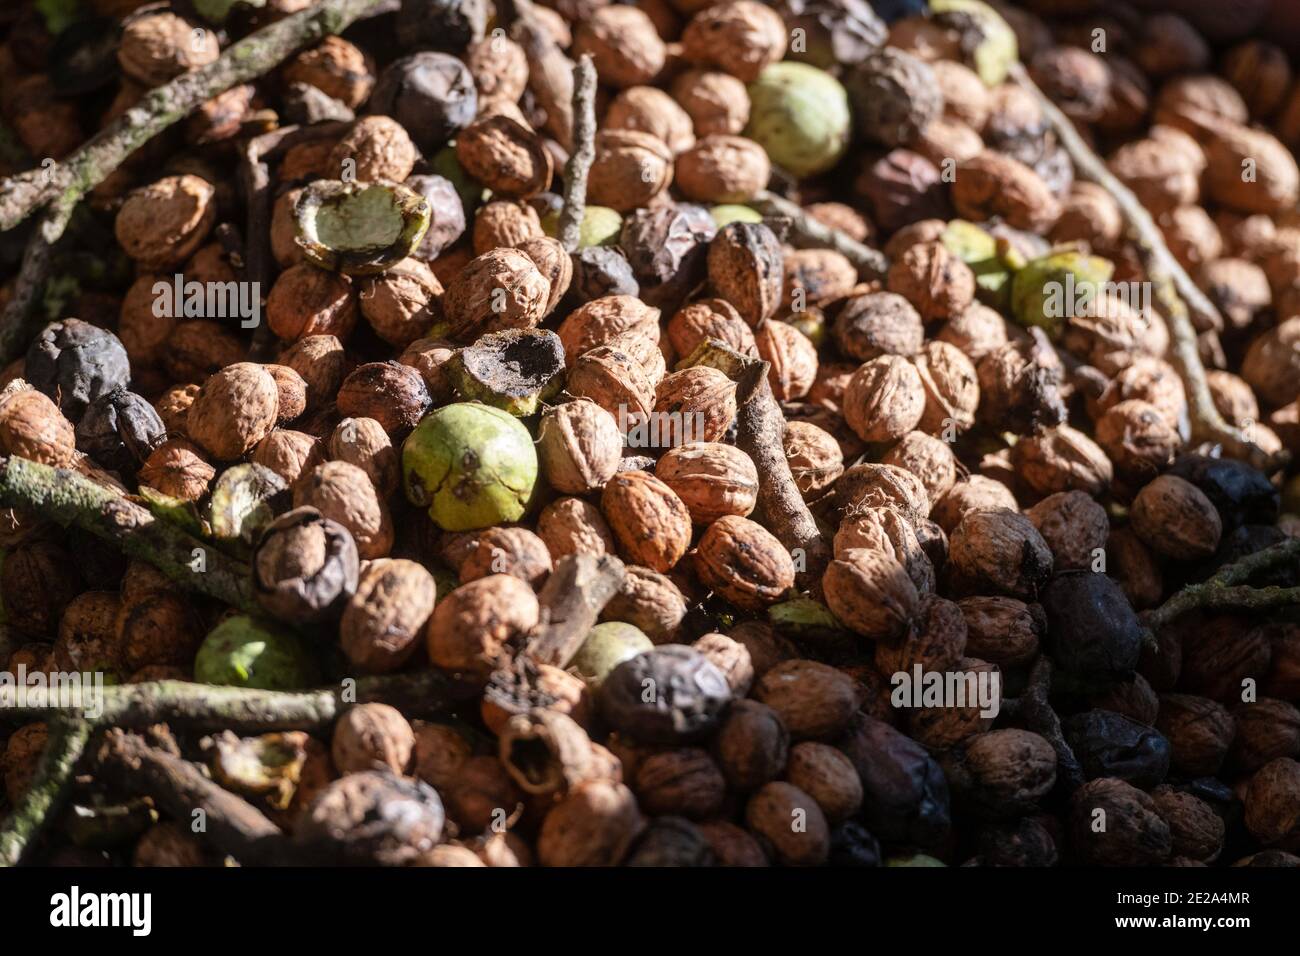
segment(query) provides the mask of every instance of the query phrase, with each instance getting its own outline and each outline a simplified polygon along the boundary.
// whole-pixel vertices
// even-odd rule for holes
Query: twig
[[[512,37],[524,50],[529,67],[528,86],[546,116],[545,127],[566,150],[573,148],[573,106],[574,84],[573,65],[535,15],[532,0],[500,0],[496,8],[501,23],[511,28]]]
[[[1245,452],[1245,457],[1253,466],[1268,472],[1279,466],[1275,458],[1247,439],[1245,433],[1226,422],[1214,404],[1199,351],[1197,333],[1191,317],[1194,311],[1204,327],[1222,328],[1222,321],[1217,310],[1170,251],[1152,215],[1086,143],[1064,113],[1038,88],[1020,63],[1011,66],[1011,76],[1038,100],[1041,108],[1080,175],[1104,188],[1117,202],[1143,262],[1157,300],[1169,326],[1173,362],[1179,370],[1188,397],[1193,441],[1214,443]]]
[[[840,230],[821,223],[808,214],[797,204],[768,191],[762,191],[754,197],[753,204],[765,214],[783,218],[791,223],[793,244],[800,247],[829,248],[841,253],[858,269],[861,276],[866,279],[882,278],[888,271],[889,261],[883,253],[855,240]]]
[[[117,729],[110,729],[96,755],[96,775],[124,791],[148,796],[171,817],[180,821],[190,821],[197,810],[202,813],[202,831],[218,848],[243,864],[270,865],[287,863],[288,842],[283,832],[253,805],[221,787],[205,776],[195,764],[150,745],[139,736]]]
[[[300,48],[340,32],[379,4],[382,0],[322,0],[317,5],[276,22],[231,45],[215,61],[147,92],[140,101],[54,168],[28,171],[0,181],[0,231],[11,229],[44,205],[49,208],[25,255],[15,291],[0,320],[0,362],[7,362],[29,336],[26,326],[30,310],[48,274],[50,248],[63,235],[74,208],[87,193],[104,180],[143,143],[184,118],[212,97],[263,75]]]
[[[1207,581],[1185,587],[1158,608],[1143,614],[1143,623],[1152,630],[1158,630],[1187,612],[1198,609],[1235,608],[1265,610],[1286,606],[1300,605],[1300,588],[1267,587],[1262,589],[1242,585],[1259,572],[1291,562],[1300,562],[1300,539],[1291,539],[1253,553],[1223,568]]]
[[[770,363],[740,353],[716,339],[707,339],[680,367],[703,365],[717,368],[737,382],[736,445],[752,459],[760,479],[755,516],[796,558],[797,580],[801,587],[816,590],[830,555],[829,548],[795,483],[784,450],[785,418],[771,391],[768,379]]]
[[[1010,716],[1016,716],[1029,729],[1047,740],[1057,754],[1057,780],[1067,794],[1075,792],[1085,781],[1085,775],[1070,746],[1063,735],[1059,718],[1049,699],[1052,681],[1052,665],[1046,654],[1040,654],[1031,669],[1025,692],[1019,698],[1009,698],[1003,701],[1002,711]]]
[[[591,56],[584,54],[574,68],[573,117],[574,128],[573,135],[574,144],[566,166],[564,198],[559,220],[559,239],[568,253],[577,252],[580,240],[580,231],[585,212],[588,175],[595,156],[594,139],[596,125],[595,112],[595,100],[597,76]]]
[[[544,617],[528,636],[523,653],[536,662],[562,667],[566,666],[579,649],[607,603],[621,588],[625,574],[624,564],[614,556],[571,555],[561,559],[538,595]]]
[[[0,459],[0,505],[29,511],[62,525],[74,525],[112,543],[128,555],[153,564],[181,586],[216,598],[227,604],[251,612],[257,612],[248,566],[154,515],[147,508],[69,469],[56,468],[14,456]]]
[[[84,752],[92,732],[92,724],[83,720],[54,716],[48,723],[48,741],[29,786],[0,831],[0,867],[15,866],[20,862],[27,848],[63,802],[72,783],[74,771]]]

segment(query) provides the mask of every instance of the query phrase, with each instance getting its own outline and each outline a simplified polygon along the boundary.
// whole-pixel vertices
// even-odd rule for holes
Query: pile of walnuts
[[[179,738],[180,750],[326,860],[406,865],[1300,865],[1300,626],[1288,612],[1192,611],[1148,638],[1138,615],[1231,562],[1300,534],[1300,476],[1252,470],[1239,447],[1197,447],[1163,316],[1140,293],[1148,279],[1113,196],[1077,175],[1033,96],[1005,75],[1011,38],[1030,73],[1154,216],[1172,252],[1218,308],[1223,322],[1196,330],[1215,406],[1266,452],[1300,454],[1300,87],[1286,53],[1265,39],[1224,40],[1170,13],[1137,13],[1129,3],[871,3],[864,0],[651,0],[538,4],[527,26],[569,57],[591,56],[601,82],[579,249],[557,240],[569,141],[515,32],[480,0],[409,1],[295,54],[271,75],[221,95],[132,155],[87,197],[105,267],[68,280],[53,321],[0,379],[0,452],[75,471],[148,504],[247,565],[262,617],[237,614],[88,535],[15,509],[0,516],[0,663],[10,672],[97,671],[121,682],[193,680],[292,690],[356,677],[439,669],[480,691],[435,722],[374,702],[350,708],[328,733]],[[303,6],[274,0],[213,25],[132,0],[90,5],[123,21],[116,61],[89,71],[55,41],[34,2],[3,22],[0,115],[32,156],[60,159],[159,85],[211,62],[236,39]],[[625,579],[571,660],[539,664],[524,653],[558,564],[571,555],[617,556]],[[316,224],[314,241],[338,249],[405,242],[396,261],[350,269],[303,242],[302,202],[324,183],[355,181],[407,194],[431,222],[415,232],[346,216]],[[44,862],[215,865],[222,855],[180,821],[144,822],[104,844],[55,825],[35,856]],[[711,340],[766,365],[789,477],[737,447],[737,418],[751,412],[731,375],[690,359]],[[810,220],[886,252],[891,266],[878,277],[755,209],[764,189],[797,202]],[[543,329],[560,370],[525,395],[532,359],[501,348],[509,389],[468,373],[464,349]],[[0,724],[1,807],[21,802],[47,738],[45,723]],[[163,289],[247,286],[249,261],[269,263],[258,319],[160,303]],[[1062,680],[1051,698],[1084,780],[1073,780],[1028,710],[1009,707],[1044,660]],[[271,197],[265,217],[247,217],[244,145],[252,135],[297,126],[267,157]],[[822,532],[824,560],[784,543],[773,494],[789,486]],[[989,690],[980,700],[899,692],[924,673]],[[1052,311],[1043,281],[1101,289],[1091,308]],[[434,412],[496,404],[476,425],[435,431]],[[99,808],[130,797],[81,780],[72,801]],[[1294,563],[1255,583],[1297,586]],[[1098,808],[1119,822],[1097,833]]]

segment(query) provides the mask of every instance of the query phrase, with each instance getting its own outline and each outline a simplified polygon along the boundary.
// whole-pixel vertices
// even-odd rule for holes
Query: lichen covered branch
[[[85,750],[93,729],[89,721],[56,716],[49,721],[47,745],[26,792],[0,830],[0,867],[10,867],[19,864],[27,848],[64,800],[71,785],[75,769]]]
[[[594,138],[596,129],[595,102],[597,74],[590,55],[583,55],[574,69],[573,120],[573,148],[566,166],[564,198],[559,220],[559,238],[567,253],[576,252],[579,246],[581,225],[585,214],[588,174],[595,157]]]
[[[1171,342],[1171,357],[1183,381],[1187,396],[1194,440],[1221,444],[1232,449],[1245,451],[1248,462],[1259,469],[1274,470],[1277,464],[1271,456],[1248,439],[1245,433],[1227,423],[1214,404],[1200,356],[1196,329],[1191,318],[1194,311],[1208,328],[1223,325],[1215,307],[1171,253],[1153,217],[1132,192],[1107,167],[1105,163],[1084,140],[1067,117],[1034,83],[1021,63],[1011,67],[1011,76],[1037,99],[1045,115],[1080,176],[1103,187],[1116,201],[1143,262],[1157,302],[1168,324]]]
[[[1003,712],[1018,719],[1030,730],[1047,740],[1057,754],[1057,782],[1068,795],[1084,784],[1085,778],[1082,768],[1063,734],[1059,717],[1050,702],[1052,678],[1052,665],[1046,654],[1040,654],[1031,669],[1026,689],[1020,697],[1004,700],[1002,707]]]
[[[1244,583],[1259,572],[1288,564],[1300,566],[1300,539],[1291,539],[1253,553],[1225,567],[1207,581],[1185,587],[1158,608],[1142,615],[1147,627],[1157,631],[1187,612],[1200,609],[1241,609],[1263,611],[1283,607],[1300,605],[1300,588],[1265,587],[1257,589]]]

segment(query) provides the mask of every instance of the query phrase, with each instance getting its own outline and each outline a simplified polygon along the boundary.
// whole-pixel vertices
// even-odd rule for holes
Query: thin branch
[[[1057,780],[1067,794],[1076,791],[1085,781],[1085,775],[1072,749],[1064,737],[1059,717],[1050,702],[1052,678],[1052,665],[1046,654],[1040,654],[1031,669],[1025,692],[1019,698],[1009,698],[1003,701],[1002,712],[1019,719],[1027,728],[1047,740],[1057,754]]]
[[[48,722],[48,741],[29,786],[16,807],[0,829],[0,867],[11,867],[19,863],[28,847],[62,804],[72,783],[74,771],[84,752],[92,732],[92,725],[87,721],[56,716]]]
[[[1249,463],[1268,472],[1279,465],[1273,457],[1249,440],[1243,432],[1227,423],[1214,404],[1201,361],[1193,312],[1204,327],[1221,328],[1223,324],[1217,310],[1170,251],[1156,222],[1134,194],[1113,174],[1080,135],[1066,115],[1038,88],[1020,63],[1011,66],[1011,76],[1038,100],[1040,107],[1081,176],[1101,186],[1116,200],[1139,252],[1157,300],[1169,326],[1172,360],[1178,369],[1188,397],[1193,440],[1220,444],[1230,449],[1243,451]]]
[[[883,278],[889,269],[889,260],[883,253],[857,241],[840,230],[823,224],[811,216],[797,204],[766,190],[759,192],[754,198],[753,203],[762,213],[787,220],[791,223],[793,244],[805,248],[830,248],[844,255],[858,270],[861,277],[867,279]]]
[[[31,511],[59,524],[76,526],[116,545],[126,554],[151,563],[184,588],[203,593],[245,611],[257,612],[248,566],[169,523],[155,517],[147,508],[69,469],[57,468],[13,456],[0,459],[0,505]]]
[[[1280,607],[1300,605],[1300,588],[1283,588],[1277,587],[1255,588],[1243,584],[1259,572],[1290,563],[1300,563],[1300,539],[1291,539],[1253,553],[1223,568],[1207,581],[1185,587],[1158,608],[1143,614],[1143,623],[1154,631],[1167,625],[1185,613],[1199,609],[1237,608],[1253,610],[1269,610]]]
[[[797,580],[801,587],[816,590],[830,555],[830,550],[794,481],[784,449],[785,417],[771,390],[768,378],[771,365],[765,361],[742,354],[716,339],[707,339],[679,367],[702,365],[716,368],[737,382],[736,445],[753,460],[760,481],[754,519],[771,531],[796,558]]]
[[[25,349],[45,315],[35,307],[46,285],[52,263],[54,246],[62,236],[72,218],[77,200],[57,199],[45,209],[25,249],[20,270],[15,280],[12,295],[0,316],[0,363],[8,362]]]
[[[539,599],[544,617],[530,633],[523,653],[537,662],[562,667],[566,666],[579,649],[607,603],[621,588],[626,573],[622,561],[612,556],[570,555],[561,559],[540,592]]]
[[[574,82],[573,102],[574,144],[566,166],[564,200],[559,219],[558,237],[568,253],[576,252],[579,246],[581,225],[585,214],[588,175],[595,157],[594,138],[596,129],[595,102],[597,75],[591,56],[584,53],[573,70]]]

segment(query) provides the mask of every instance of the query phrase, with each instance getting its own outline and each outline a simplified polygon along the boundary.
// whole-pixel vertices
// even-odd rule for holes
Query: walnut
[[[566,385],[568,392],[576,397],[588,398],[619,422],[620,431],[646,427],[651,420],[649,416],[655,404],[655,389],[642,364],[630,354],[610,346],[599,346],[583,353],[570,365]]]
[[[708,298],[685,305],[674,314],[667,324],[668,339],[675,353],[684,358],[691,356],[699,345],[710,338],[716,339],[746,355],[757,355],[757,348],[753,332],[730,303],[721,298]]]
[[[356,541],[358,553],[364,559],[385,557],[392,548],[394,533],[393,523],[387,506],[377,493],[368,475],[361,468],[343,461],[329,461],[318,466],[300,479],[293,489],[294,507],[313,506],[323,515],[346,527]]]
[[[633,784],[640,806],[651,815],[676,814],[692,820],[715,816],[721,809],[726,793],[726,781],[717,765],[705,750],[698,748],[676,748],[649,754],[638,766]]]
[[[575,31],[573,53],[575,57],[585,53],[591,55],[602,82],[618,88],[633,87],[653,81],[663,68],[666,56],[665,46],[650,18],[641,9],[614,5],[598,7],[582,20]]]
[[[125,75],[147,87],[158,87],[185,73],[190,72],[215,61],[221,55],[216,31],[196,27],[179,16],[167,11],[157,11],[144,16],[134,17],[124,23],[117,51],[117,59]]]
[[[695,14],[684,30],[682,37],[683,52],[687,60],[700,65],[715,66],[748,83],[756,80],[764,67],[781,59],[787,44],[785,24],[778,12],[754,0],[736,0],[736,2],[706,8]]]
[[[755,506],[759,487],[757,471],[749,456],[733,446],[712,442],[692,442],[669,449],[660,459],[655,468],[655,475],[676,494],[685,505],[696,524],[708,525],[727,515],[743,517],[751,513]]]
[[[911,523],[900,510],[889,506],[872,506],[860,510],[842,521],[833,539],[833,553],[838,559],[854,548],[880,553],[893,558],[904,568],[919,594],[923,595],[934,591],[936,582],[935,569]]]
[[[122,204],[114,223],[115,236],[128,255],[145,270],[164,270],[179,266],[203,244],[216,221],[216,189],[211,183],[197,176],[187,174],[167,177],[133,191]]]
[[[759,610],[779,600],[794,584],[795,568],[789,553],[773,535],[755,522],[733,515],[727,515],[710,524],[697,544],[695,566],[703,584],[737,607],[750,610]]]
[[[1134,499],[1130,512],[1130,520],[1134,529],[1146,543],[1162,555],[1178,560],[1188,560],[1210,556],[1217,549],[1222,532],[1222,521],[1216,508],[1199,488],[1182,478],[1172,475],[1161,475],[1142,488]]]
[[[625,212],[647,205],[668,187],[673,175],[673,154],[669,148],[652,134],[633,130],[602,130],[595,137],[595,156],[589,175],[589,196],[591,202]],[[635,8],[609,7],[610,10],[630,10]]]
[[[409,176],[418,157],[418,150],[401,124],[387,116],[367,116],[357,121],[334,146],[328,160],[330,172],[344,169],[348,160],[353,161],[352,171],[357,181],[367,182],[384,181],[401,182]]]
[[[1131,365],[1119,371],[1111,380],[1101,395],[1089,409],[1094,418],[1100,418],[1105,411],[1124,401],[1141,400],[1157,408],[1169,426],[1177,430],[1187,411],[1185,393],[1181,378],[1168,362],[1146,356],[1137,356]]]
[[[941,93],[944,113],[978,132],[984,125],[990,112],[989,89],[972,69],[952,60],[945,59],[930,63]]]
[[[267,435],[276,424],[279,407],[279,392],[275,380],[264,367],[253,363],[242,362],[231,365],[210,377],[203,385],[188,412],[186,426],[187,436],[218,460],[232,460],[240,458]]]
[[[17,455],[42,464],[65,467],[71,464],[76,450],[74,426],[62,413],[51,398],[33,388],[12,383],[0,396],[0,450],[9,455]]]
[[[675,99],[666,92],[651,86],[633,86],[621,91],[610,103],[605,114],[603,125],[605,130],[632,130],[647,133],[668,146],[672,154],[677,154],[693,145],[695,138],[691,117]]]
[[[1242,42],[1228,50],[1223,58],[1221,66],[1226,79],[1237,89],[1254,117],[1262,119],[1273,115],[1283,103],[1293,75],[1287,54],[1277,46],[1265,40],[1257,39]]]
[[[480,100],[501,99],[513,102],[518,101],[526,89],[528,77],[528,61],[524,50],[520,45],[503,34],[495,34],[470,44],[465,57],[466,63],[474,79]]]
[[[1274,328],[1256,337],[1248,349],[1241,367],[1241,375],[1268,405],[1283,405],[1293,400],[1300,391],[1300,316],[1285,319]]]
[[[554,562],[569,554],[590,554],[596,556],[615,553],[616,545],[612,532],[596,506],[580,498],[563,496],[548,504],[539,515],[536,531],[546,545]]]
[[[951,534],[965,517],[974,511],[1003,509],[1018,510],[1016,500],[1010,489],[1000,482],[982,475],[973,475],[957,483],[935,504],[931,516],[947,534]]]
[[[883,355],[911,356],[921,349],[924,334],[921,316],[908,300],[894,292],[873,292],[851,297],[840,310],[832,327],[832,334],[840,351],[852,358],[865,362]]]
[[[1030,167],[1002,154],[987,151],[959,166],[952,190],[953,203],[960,215],[977,222],[1000,215],[1012,227],[1042,232],[1049,228],[1060,213],[1059,203],[1043,179]]]
[[[790,324],[766,319],[755,328],[755,341],[760,357],[770,363],[769,380],[773,393],[779,401],[794,401],[806,396],[816,377],[818,360],[816,348],[806,335]]]
[[[1172,843],[1169,827],[1160,816],[1155,803],[1148,795],[1125,781],[1110,776],[1087,781],[1070,799],[1069,822],[1072,844],[1085,862],[1092,865],[1113,866],[1154,865],[1165,861],[1171,853]],[[1108,824],[1103,832],[1094,827],[1100,810]]]
[[[968,513],[951,533],[949,544],[949,566],[954,575],[954,584],[958,591],[981,594],[1002,594],[1031,601],[1052,574],[1053,554],[1046,541],[1028,518],[1010,510],[981,510]]]
[[[319,408],[324,402],[333,400],[343,379],[345,363],[343,347],[338,337],[327,334],[302,336],[280,354],[280,363],[296,371],[306,383],[308,409]]]
[[[919,477],[904,469],[893,465],[862,462],[848,469],[836,484],[836,491],[847,517],[867,509],[878,507],[893,507],[916,527],[922,526],[930,509],[930,501],[923,482]]]
[[[448,326],[447,334],[455,340],[472,340],[486,332],[535,327],[543,318],[550,294],[550,284],[527,254],[513,249],[496,249],[475,258],[448,283],[443,299],[443,310]]]
[[[336,401],[338,413],[345,416],[373,418],[395,439],[403,438],[420,420],[432,402],[418,370],[396,361],[390,360],[383,362],[370,362],[359,366],[341,383]]]
[[[473,230],[473,247],[476,255],[481,255],[501,247],[519,247],[529,240],[543,237],[544,233],[538,212],[530,205],[521,201],[505,200],[494,200],[483,205],[475,212]]]
[[[477,120],[457,135],[456,157],[469,174],[499,195],[514,198],[528,198],[546,190],[550,186],[554,162],[538,136],[520,123],[504,115],[493,115]]]
[[[614,476],[606,486],[601,499],[601,510],[620,545],[620,549],[629,560],[661,572],[669,571],[686,552],[691,539],[691,520],[689,511],[678,496],[662,480],[644,472],[624,472]]]
[[[1199,179],[1206,166],[1205,156],[1195,142],[1178,130],[1169,130],[1158,139],[1154,136],[1124,144],[1107,161],[1111,170],[1155,214],[1196,202],[1199,196]]]
[[[608,295],[591,300],[570,313],[560,325],[558,333],[565,349],[566,361],[570,363],[592,348],[611,344],[615,336],[625,332],[636,332],[656,343],[659,339],[659,309],[647,305],[634,295]]]
[[[1131,481],[1143,482],[1153,477],[1171,463],[1182,442],[1176,428],[1170,424],[1164,412],[1150,403],[1135,399],[1119,402],[1107,410],[1096,422],[1095,435],[1098,443],[1113,464],[1117,473]]]
[[[508,645],[537,624],[539,608],[535,594],[529,585],[517,578],[506,574],[492,574],[456,588],[439,602],[429,622],[427,637],[429,659],[435,666],[454,671],[463,671],[483,679],[508,659]]]
[[[1041,642],[1047,631],[1046,616],[1038,604],[1028,604],[1006,596],[981,596],[965,598],[957,603],[967,623],[967,639],[966,652],[1004,667],[1014,667],[1029,663],[1037,656]]]
[[[619,591],[609,601],[601,613],[601,620],[625,622],[639,629],[656,645],[673,642],[687,613],[687,600],[670,578],[653,570],[635,565],[626,567],[626,574]]]
[[[750,102],[745,83],[728,73],[699,69],[688,69],[674,79],[671,88],[672,97],[690,117],[697,136],[722,135],[735,135],[741,133],[749,120]]]
[[[337,36],[326,36],[319,44],[297,55],[281,69],[281,78],[286,83],[304,83],[317,88],[354,110],[367,100],[375,82],[374,65],[369,56],[353,44]]]
[[[1113,479],[1113,466],[1101,448],[1083,433],[1067,425],[1060,425],[1019,440],[1012,450],[1012,459],[1017,475],[1036,493],[1044,495],[1067,490],[1082,490],[1095,497],[1103,493]]]
[[[934,437],[922,431],[914,431],[906,434],[880,458],[881,463],[902,468],[920,479],[931,501],[937,501],[951,489],[957,478],[957,463],[949,443]]]
[[[361,314],[380,338],[398,348],[405,348],[422,336],[439,318],[438,302],[443,294],[443,287],[429,267],[418,259],[408,258],[397,263],[379,276],[368,276],[360,280],[358,295]]]
[[[388,769],[397,774],[404,774],[411,763],[415,747],[415,737],[411,726],[397,709],[382,703],[362,703],[345,711],[335,724],[331,747],[331,754],[334,767],[343,774],[372,770]]]
[[[844,456],[835,437],[816,425],[801,421],[791,421],[786,424],[782,438],[783,449],[795,483],[805,501],[814,501],[828,490],[844,471]]]
[[[1115,199],[1099,185],[1086,181],[1076,181],[1071,185],[1069,194],[1062,201],[1061,212],[1051,230],[1050,236],[1055,242],[1062,243],[1077,240],[1084,240],[1094,247],[1106,247],[1116,242],[1120,237],[1123,226],[1122,214]]]
[[[277,277],[267,297],[266,318],[271,329],[279,338],[288,342],[295,342],[308,336],[328,335],[344,341],[350,336],[357,322],[358,306],[355,291],[347,277],[306,263],[288,267]]]
[[[1104,508],[1082,491],[1069,491],[1050,495],[1026,511],[1026,515],[1046,541],[1053,554],[1054,570],[1095,569],[1097,557],[1104,553],[1109,533],[1109,519]]]
[[[313,436],[297,431],[278,428],[272,431],[254,447],[248,460],[270,469],[283,479],[286,485],[292,486],[301,475],[311,470],[324,460],[319,440]]]
[[[1246,330],[1252,326],[1261,312],[1271,304],[1272,296],[1266,273],[1256,264],[1245,259],[1219,258],[1205,263],[1201,271],[1201,283],[1207,294],[1219,310],[1231,330]]]
[[[903,149],[894,149],[867,167],[854,183],[854,189],[870,207],[873,219],[885,232],[893,232],[913,223],[935,217],[947,217],[951,214],[947,189],[938,166],[919,153]]]
[[[848,548],[838,553],[827,567],[822,583],[827,603],[832,612],[846,627],[872,640],[894,641],[902,637],[918,606],[918,593],[906,569],[893,557],[881,551]]]
[[[680,444],[684,439],[693,438],[708,442],[718,441],[723,438],[736,415],[736,383],[719,370],[704,366],[696,366],[667,375],[656,389],[654,410],[656,421],[669,423],[668,427],[660,429],[659,443]],[[635,446],[635,433],[629,431],[628,444]],[[665,435],[674,430],[673,423],[679,423],[676,427],[677,435]]]
[[[562,493],[582,494],[602,487],[615,473],[622,450],[622,437],[614,417],[590,400],[581,398],[576,401],[556,406],[544,413],[539,430],[538,449],[543,472],[551,485]]]
[[[906,146],[941,113],[943,103],[941,87],[932,67],[916,56],[893,47],[886,47],[871,54],[850,69],[846,77],[846,85],[854,111],[855,126],[860,134],[869,140],[891,147]]]
[[[883,442],[895,440],[916,428],[920,422],[926,407],[926,392],[917,367],[907,359],[894,355],[883,355],[863,364],[850,380],[844,395],[844,417],[850,427],[865,442]]]
[[[688,198],[696,201],[715,203],[744,203],[766,187],[771,174],[770,162],[764,149],[754,141],[741,136],[724,134],[708,134],[677,155],[674,174],[678,188]]]
[[[156,449],[141,467],[137,476],[139,483],[173,497],[188,501],[197,501],[207,494],[209,485],[216,475],[216,469],[205,460],[199,448],[184,439],[174,438],[165,442]]]
[[[970,359],[958,348],[944,341],[934,341],[926,344],[914,361],[925,391],[925,408],[918,426],[921,431],[940,436],[947,441],[973,425],[980,398],[978,374]]]

